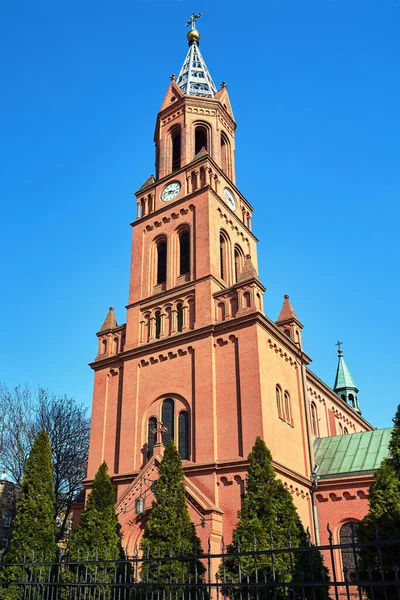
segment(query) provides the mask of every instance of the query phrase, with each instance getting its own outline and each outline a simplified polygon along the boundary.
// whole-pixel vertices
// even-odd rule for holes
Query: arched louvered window
[[[162,241],[157,244],[157,284],[161,284],[166,282],[167,264],[167,241]]]
[[[287,422],[291,424],[292,423],[291,406],[290,398],[289,394],[286,390],[284,393],[284,404],[286,419]]]
[[[161,330],[161,315],[160,311],[157,311],[155,314],[155,338],[158,339],[160,338]]]
[[[183,326],[183,306],[181,303],[177,305],[177,330],[178,332],[182,332]]]
[[[148,429],[147,450],[147,454],[148,458],[152,458],[150,457],[153,456],[154,448],[156,441],[156,433],[154,433],[154,431],[157,427],[157,420],[155,417],[151,417],[148,422]]]
[[[186,230],[181,233],[179,237],[180,260],[180,264],[179,268],[180,270],[179,274],[183,275],[190,272],[190,233]]]
[[[181,168],[181,133],[179,129],[172,134],[172,171],[175,171]]]
[[[235,278],[235,282],[238,282],[238,279],[242,270],[244,261],[244,256],[243,252],[239,246],[235,246],[234,251],[234,258]]]
[[[313,401],[311,404],[311,423],[312,433],[316,436],[318,437],[318,418],[317,409]]]
[[[207,151],[208,149],[207,138],[207,129],[203,126],[197,126],[195,130],[195,155],[199,153],[202,149],[204,147]]]
[[[277,405],[278,415],[280,418],[283,418],[282,399],[282,395],[281,388],[278,386],[276,386],[276,401]]]
[[[163,402],[162,409],[162,422],[166,430],[162,435],[162,441],[164,446],[168,446],[167,445],[171,439],[174,440],[174,403],[173,399],[169,398]]]
[[[182,460],[189,460],[189,416],[187,411],[182,411],[179,415],[178,421],[179,451],[180,456]]]
[[[229,143],[228,139],[224,133],[222,133],[221,136],[221,163],[222,169],[225,173],[229,175]]]
[[[342,564],[345,580],[350,581],[356,581],[356,562],[358,558],[355,547],[341,548]],[[348,522],[342,525],[339,536],[341,545],[348,544],[353,544],[354,547],[357,541],[354,528],[354,523]]]

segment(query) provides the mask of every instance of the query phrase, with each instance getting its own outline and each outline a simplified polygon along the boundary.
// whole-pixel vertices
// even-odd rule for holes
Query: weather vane
[[[188,21],[185,26],[187,27],[191,25],[193,30],[194,28],[195,30],[195,24],[198,19],[202,16],[202,13],[193,13]]]

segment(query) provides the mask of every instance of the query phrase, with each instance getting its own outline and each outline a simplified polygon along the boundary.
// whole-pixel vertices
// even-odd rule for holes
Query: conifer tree
[[[269,582],[273,580],[288,584],[294,578],[304,578],[305,582],[326,580],[328,586],[329,581],[320,552],[314,549],[299,553],[283,552],[275,552],[273,558],[271,554],[259,554],[255,561],[255,553],[266,550],[305,547],[309,545],[308,537],[302,525],[290,493],[276,477],[272,464],[272,455],[262,439],[258,437],[248,457],[249,465],[246,481],[246,489],[242,499],[242,506],[238,514],[238,523],[233,532],[233,540],[226,550],[227,556],[219,570],[220,577],[227,582],[249,581],[249,589],[240,591],[242,595],[247,594],[251,597],[259,597],[260,592],[250,584],[256,581],[258,571],[258,581],[263,581],[264,575]],[[240,596],[239,589],[227,584],[226,593],[232,597]],[[271,596],[275,597],[286,594],[283,586],[276,589],[270,589]],[[314,594],[311,589],[300,588],[299,592],[306,598]],[[322,587],[315,590],[315,597],[326,597],[326,591]],[[239,558],[238,552],[252,553]],[[264,588],[262,594],[268,594]]]
[[[17,503],[17,509],[10,549],[5,558],[5,567],[0,573],[1,580],[11,583],[20,579],[23,571],[21,567],[12,564],[27,561],[55,560],[57,548],[56,544],[55,505],[55,497],[53,483],[53,473],[51,459],[51,449],[47,432],[41,431],[34,442],[25,469],[21,491]],[[40,568],[27,565],[24,570],[24,576],[37,581]],[[9,590],[3,590],[3,597],[0,591],[0,598],[12,597],[13,592],[18,598],[18,591],[10,586]]]
[[[101,560],[120,559],[124,556],[121,544],[120,533],[120,527],[114,505],[114,491],[112,483],[107,471],[107,464],[103,462],[95,475],[93,486],[80,520],[76,526],[71,537],[68,549],[69,555],[72,560],[92,560],[97,558]]]
[[[394,427],[389,445],[390,456],[383,461],[374,476],[374,481],[369,490],[369,511],[357,528],[357,539],[361,542],[372,542],[371,546],[359,547],[359,566],[362,578],[369,579],[368,568],[372,569],[371,580],[381,581],[381,568],[384,564],[385,580],[394,581],[396,576],[395,567],[399,565],[400,543],[380,546],[380,552],[378,552],[378,540],[400,540],[400,535],[400,404],[394,418]],[[385,589],[379,586],[374,586],[374,589],[366,588],[367,595],[371,598],[397,598],[396,587]]]
[[[93,581],[93,587],[89,587],[80,592],[79,598],[92,594],[96,597],[113,597],[113,593],[117,594],[118,588],[113,587],[112,583],[130,582],[131,570],[126,561],[122,550],[120,534],[120,525],[115,511],[113,486],[107,471],[107,464],[103,462],[96,473],[88,500],[79,522],[74,529],[69,543],[67,557],[68,571],[63,573],[63,579],[65,583],[77,581],[88,582]]]
[[[142,540],[141,547],[145,557],[153,558],[185,555],[202,554],[201,543],[195,532],[195,526],[191,521],[186,501],[184,477],[180,456],[172,441],[170,441],[166,448],[160,465],[158,482],[154,492],[155,498]],[[156,560],[144,564],[141,575],[145,581],[170,582],[170,575],[173,579],[178,578],[179,583],[187,583],[189,579],[193,582],[206,571],[200,560],[180,561],[167,561],[160,563]]]

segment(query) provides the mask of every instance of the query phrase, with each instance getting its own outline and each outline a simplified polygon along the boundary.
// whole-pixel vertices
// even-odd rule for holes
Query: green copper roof
[[[322,478],[375,471],[380,465],[383,459],[389,456],[389,443],[391,438],[392,428],[388,428],[364,432],[316,439],[314,444],[315,458],[315,462],[319,467],[318,472],[318,476]]]
[[[359,391],[356,386],[348,368],[340,351],[339,358],[338,366],[336,376],[334,387],[334,390],[337,394],[337,391],[343,389],[348,388]]]

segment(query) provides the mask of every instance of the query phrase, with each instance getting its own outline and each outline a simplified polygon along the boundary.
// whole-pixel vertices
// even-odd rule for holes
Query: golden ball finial
[[[192,29],[188,32],[187,37],[189,44],[193,43],[194,41],[199,42],[200,38],[200,33],[196,29]]]

